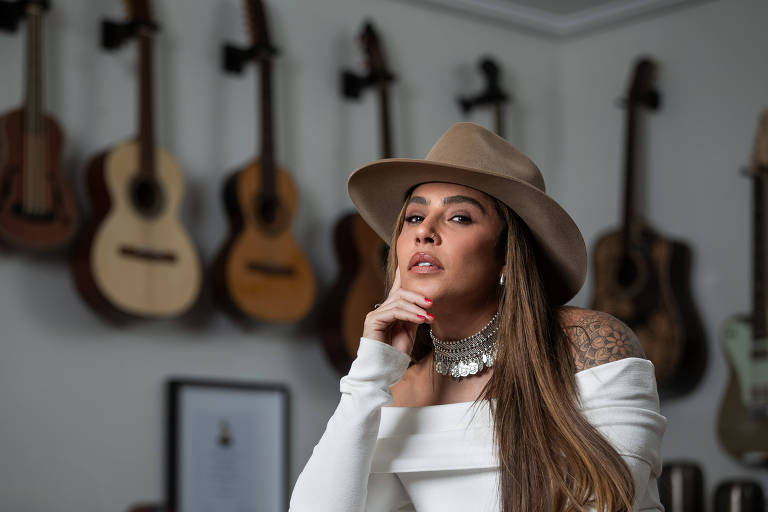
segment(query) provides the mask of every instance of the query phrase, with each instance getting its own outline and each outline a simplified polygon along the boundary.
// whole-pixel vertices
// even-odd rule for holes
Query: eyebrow
[[[460,195],[456,195],[443,198],[442,202],[444,205],[462,203],[469,203],[474,205],[480,209],[485,215],[486,211],[481,203],[475,199],[467,196]],[[419,204],[428,205],[429,201],[425,198],[421,196],[412,196],[408,202],[408,204],[415,203]]]

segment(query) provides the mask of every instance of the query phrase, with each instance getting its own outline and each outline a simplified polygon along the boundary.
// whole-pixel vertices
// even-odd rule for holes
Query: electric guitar
[[[157,27],[150,15],[150,0],[125,0],[130,21],[124,25],[104,24],[104,40],[107,47],[117,46],[121,40],[134,35],[139,39],[139,130],[138,137],[111,148],[95,157],[89,165],[86,179],[92,206],[92,219],[78,243],[72,259],[72,269],[77,287],[87,302],[101,312],[118,316],[159,318],[179,315],[191,307],[200,293],[202,277],[200,258],[192,241],[179,220],[178,213],[184,191],[184,178],[177,162],[168,152],[155,143],[153,119],[153,38]]]
[[[43,0],[27,0],[26,5],[27,33],[26,77],[26,99],[22,107],[0,117],[0,240],[12,246],[33,250],[50,250],[62,248],[72,240],[79,225],[79,215],[75,199],[70,186],[63,176],[60,167],[63,138],[62,131],[56,120],[44,112],[43,101],[42,50],[43,14],[49,3]]]
[[[242,68],[242,61],[255,57],[258,61],[260,72],[261,120],[261,156],[232,173],[224,185],[224,202],[229,221],[229,234],[215,261],[212,269],[215,295],[220,305],[232,312],[251,319],[273,322],[291,322],[299,320],[307,314],[313,305],[316,292],[316,280],[306,256],[293,238],[291,224],[298,201],[298,194],[292,179],[285,169],[276,165],[274,146],[272,83],[272,61],[276,53],[270,39],[267,21],[261,0],[244,0],[253,47],[249,49],[239,50],[230,46],[225,47],[225,67],[236,71]]]
[[[357,213],[351,211],[340,218],[335,227],[334,236],[339,272],[323,303],[320,328],[324,347],[329,360],[341,374],[346,374],[357,353],[366,315],[385,294],[387,246]],[[342,71],[342,95],[348,98],[358,98],[365,88],[374,87],[378,93],[379,105],[380,142],[382,158],[393,157],[389,109],[389,88],[395,77],[389,70],[379,35],[372,22],[365,22],[359,38],[366,60],[367,74],[361,76],[351,71]]]
[[[623,227],[600,236],[594,247],[595,289],[592,308],[610,313],[628,324],[636,333],[648,358],[654,363],[660,398],[669,398],[690,392],[702,379],[706,365],[706,343],[703,326],[695,309],[690,290],[690,249],[682,242],[665,238],[647,223],[636,211],[634,183],[636,171],[636,137],[641,119],[639,115],[642,109],[655,110],[660,107],[660,95],[654,84],[658,66],[652,59],[644,58],[637,61],[626,100],[627,115],[623,214]]]
[[[721,443],[730,455],[747,465],[768,466],[768,327],[766,319],[765,268],[765,221],[764,192],[768,176],[768,109],[762,115],[754,145],[750,174],[752,180],[753,210],[752,264],[753,268],[751,316],[738,316],[728,320],[722,330],[722,347],[730,368],[729,382],[721,404],[718,422],[718,435]]]

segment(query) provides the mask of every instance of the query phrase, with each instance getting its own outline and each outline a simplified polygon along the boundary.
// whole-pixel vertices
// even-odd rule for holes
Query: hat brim
[[[479,190],[500,200],[518,214],[528,226],[534,238],[543,263],[541,272],[550,300],[558,304],[563,304],[572,298],[582,286],[586,275],[587,254],[583,238],[576,224],[564,209],[545,193],[524,181],[478,169],[425,160],[394,158],[374,161],[359,168],[350,175],[347,185],[349,196],[362,217],[385,242],[389,243],[395,228],[396,221],[408,191],[420,184],[430,182],[443,182],[459,184]]]

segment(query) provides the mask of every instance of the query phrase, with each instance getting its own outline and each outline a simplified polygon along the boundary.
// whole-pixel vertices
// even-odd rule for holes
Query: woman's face
[[[496,245],[502,228],[502,222],[491,199],[484,193],[462,185],[435,182],[422,184],[415,188],[407,205],[404,222],[396,247],[402,288],[422,294],[433,300],[436,307],[449,305],[451,300],[461,302],[470,307],[487,303],[491,297],[495,300],[495,290],[503,265],[499,259]]]

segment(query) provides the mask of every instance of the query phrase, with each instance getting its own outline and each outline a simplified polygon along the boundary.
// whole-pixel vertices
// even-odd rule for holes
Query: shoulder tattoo
[[[580,371],[614,361],[629,357],[635,357],[646,358],[643,349],[635,333],[625,324],[611,315],[603,312],[585,310],[576,322],[571,321],[563,327],[572,344],[572,349],[577,371]]]

